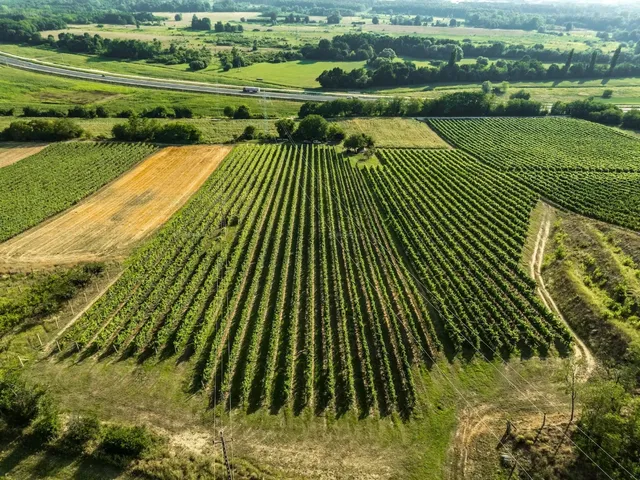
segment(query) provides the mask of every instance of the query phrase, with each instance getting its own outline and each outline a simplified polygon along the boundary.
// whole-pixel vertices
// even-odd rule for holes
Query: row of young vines
[[[173,356],[193,366],[193,387],[208,392],[213,403],[232,408],[346,413],[351,410],[362,416],[392,414],[410,415],[417,400],[416,367],[427,366],[444,352],[481,349],[507,355],[516,348],[542,350],[569,342],[568,333],[535,298],[533,281],[517,266],[534,197],[500,174],[495,174],[454,150],[428,151],[390,150],[379,153],[385,167],[360,171],[329,146],[238,146],[183,209],[149,242],[136,253],[122,277],[66,334],[63,343],[67,354],[137,356],[140,360]]]

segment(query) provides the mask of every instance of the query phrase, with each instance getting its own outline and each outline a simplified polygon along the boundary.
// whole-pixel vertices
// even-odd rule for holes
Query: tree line
[[[389,55],[384,57],[379,56],[369,61],[366,68],[357,68],[347,72],[339,67],[323,71],[317,79],[323,88],[340,89],[361,89],[375,87],[390,87],[404,85],[417,85],[448,82],[484,82],[562,80],[561,79],[620,77],[640,76],[640,64],[619,63],[620,48],[613,55],[609,65],[596,64],[596,54],[592,55],[590,63],[572,63],[573,52],[570,53],[564,65],[552,64],[546,68],[542,62],[525,57],[519,61],[498,60],[492,63],[480,56],[474,64],[457,64],[462,56],[462,49],[454,45],[448,62],[433,62],[432,66],[417,67],[412,61],[397,61]]]

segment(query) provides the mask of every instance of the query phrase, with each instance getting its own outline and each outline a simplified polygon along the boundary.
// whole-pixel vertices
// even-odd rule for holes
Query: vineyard
[[[506,356],[515,348],[543,351],[568,343],[568,333],[534,296],[534,282],[517,266],[530,212],[536,199],[503,174],[486,169],[457,150],[416,151],[394,150],[380,152],[385,167],[361,170],[350,166],[332,147],[237,146],[186,205],[155,236],[135,253],[121,279],[66,333],[61,343],[67,355],[136,357],[148,361],[172,356],[193,366],[192,387],[206,391],[214,404],[247,409],[334,411],[339,414],[352,410],[360,415],[410,414],[416,400],[415,366],[427,366],[445,352],[482,350]]]
[[[636,230],[640,230],[640,140],[598,124],[578,120],[554,118],[524,118],[512,119],[494,118],[490,119],[474,119],[430,120],[430,125],[447,140],[491,166],[510,175],[548,200],[581,214]]]
[[[95,191],[127,170],[154,151],[155,147],[143,144],[87,143],[76,142],[51,145],[38,153],[13,164],[0,169],[0,243],[21,232],[64,210]]]

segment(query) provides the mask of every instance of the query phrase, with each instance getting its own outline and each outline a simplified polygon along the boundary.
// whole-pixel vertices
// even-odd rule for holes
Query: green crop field
[[[125,274],[64,337],[69,352],[133,355],[144,358],[169,354],[193,361],[192,385],[208,390],[213,402],[253,410],[258,408],[345,412],[353,410],[362,415],[411,414],[416,396],[413,365],[430,365],[443,352],[486,347],[500,355],[519,349],[544,351],[567,342],[570,335],[535,296],[535,284],[517,264],[536,197],[504,175],[483,167],[458,150],[382,150],[379,155],[385,167],[357,170],[332,147],[237,147],[190,202],[157,236],[137,252]]]
[[[454,145],[467,151],[498,170],[509,172],[513,177],[551,201],[585,215],[633,229],[640,230],[640,141],[637,137],[594,123],[578,120],[551,118],[537,119],[472,119],[432,120],[428,123],[446,139]]]
[[[47,218],[67,208],[95,191],[124,172],[156,150],[154,146],[143,144],[110,144],[73,142],[51,145],[38,153],[11,165],[0,169],[0,241],[3,241],[41,222]]]

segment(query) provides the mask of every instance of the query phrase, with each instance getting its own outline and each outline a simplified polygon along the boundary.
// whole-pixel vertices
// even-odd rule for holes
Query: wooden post
[[[222,431],[220,431],[221,442],[222,446],[224,459],[226,468],[227,470],[227,480],[232,480],[232,474],[231,467],[227,453],[226,444],[223,435]]]
[[[37,338],[41,347],[43,346],[43,343],[38,333],[36,333]]]
[[[534,440],[534,444],[536,444],[541,433],[545,426],[546,422],[546,413],[544,413],[543,416],[543,421],[541,427],[540,427]]]
[[[55,323],[57,328],[59,329],[59,325],[58,318],[57,316],[54,317]]]
[[[73,315],[75,315],[75,310],[74,312],[73,304],[70,302],[69,302],[71,309]]]

